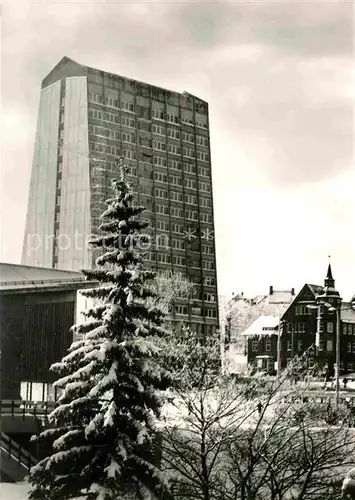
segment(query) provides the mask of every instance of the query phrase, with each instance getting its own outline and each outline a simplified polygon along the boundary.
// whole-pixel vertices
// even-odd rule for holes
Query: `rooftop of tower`
[[[193,98],[208,106],[208,103],[199,97],[184,91],[180,93],[169,89],[166,89],[162,87],[137,80],[113,73],[102,70],[81,64],[66,56],[64,56],[54,67],[42,81],[42,89],[45,88],[63,78],[79,76],[88,76],[89,72],[103,75],[107,75],[117,79],[125,80],[133,83],[138,86],[146,86],[168,93],[174,94],[178,96],[183,95]]]

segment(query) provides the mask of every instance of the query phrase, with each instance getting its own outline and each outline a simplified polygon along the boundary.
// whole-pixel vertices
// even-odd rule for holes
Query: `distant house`
[[[79,290],[97,285],[96,283],[88,282],[82,273],[78,272],[12,264],[0,263],[0,308],[1,330],[1,399],[19,399],[22,391],[22,397],[26,399],[33,399],[33,388],[40,385],[42,394],[38,394],[39,399],[47,399],[55,376],[49,369],[51,364],[61,359],[72,342],[74,336],[70,330],[76,319],[77,299]]]
[[[280,331],[280,352],[281,368],[285,368],[294,356],[301,355],[308,349],[310,366],[316,363],[320,368],[327,367],[332,374],[336,355],[336,313],[330,306],[340,303],[340,329],[341,333],[340,344],[340,372],[344,374],[355,371],[355,307],[349,302],[342,302],[339,294],[335,288],[335,283],[332,274],[330,265],[323,285],[305,284],[297,295],[281,316],[280,328],[276,327],[269,340],[266,335],[253,336],[248,328],[243,336],[248,339],[248,363],[252,364],[258,368],[261,362],[256,361],[262,356],[267,356],[266,360],[260,369],[265,369],[266,365],[270,367],[277,362],[277,336]],[[324,299],[326,305],[318,306],[317,301],[320,296]],[[254,323],[251,328],[255,330]]]
[[[254,365],[256,369],[270,373],[274,373],[276,370],[275,362],[276,363],[275,353],[277,352],[277,339],[280,320],[280,316],[268,316],[262,315],[253,322],[243,333],[244,336],[248,344],[248,364]]]
[[[246,338],[243,333],[258,317],[270,315],[275,316],[282,315],[295,297],[295,289],[285,290],[275,290],[273,286],[270,286],[268,295],[258,295],[252,298],[248,298],[242,293],[232,297],[225,307],[224,324],[225,337],[233,352],[239,354],[246,354],[247,350]]]

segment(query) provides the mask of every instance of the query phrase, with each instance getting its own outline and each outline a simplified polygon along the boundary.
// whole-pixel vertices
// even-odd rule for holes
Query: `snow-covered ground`
[[[29,487],[28,483],[24,482],[20,482],[16,483],[0,483],[0,500],[27,500],[28,497]]]

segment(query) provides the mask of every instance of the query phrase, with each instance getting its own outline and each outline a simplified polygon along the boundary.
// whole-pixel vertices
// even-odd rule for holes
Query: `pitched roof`
[[[307,282],[306,287],[307,285],[315,296],[323,292],[323,286],[319,285],[309,284]]]
[[[49,268],[22,265],[7,263],[0,263],[0,290],[4,291],[41,288],[57,286],[67,284],[77,284],[79,289],[81,284],[85,282],[88,283],[85,277],[81,272],[61,270]]]
[[[355,323],[355,309],[352,308],[350,302],[343,302],[341,310],[340,315],[342,321],[345,322]]]
[[[272,294],[267,296],[266,298],[270,304],[287,304],[291,303],[294,298],[294,294],[290,291],[286,291],[280,290],[281,291],[275,290],[274,290]]]
[[[242,335],[247,336],[259,336],[266,335],[268,336],[276,333],[275,329],[276,330],[279,324],[279,316],[267,316],[263,315],[258,318],[244,331]]]

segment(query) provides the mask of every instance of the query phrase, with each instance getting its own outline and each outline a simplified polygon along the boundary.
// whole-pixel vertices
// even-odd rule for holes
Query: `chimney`
[[[269,295],[272,295],[273,293],[273,286],[270,286],[269,289]]]
[[[295,288],[292,288],[291,291],[291,295],[294,296],[295,294]]]

